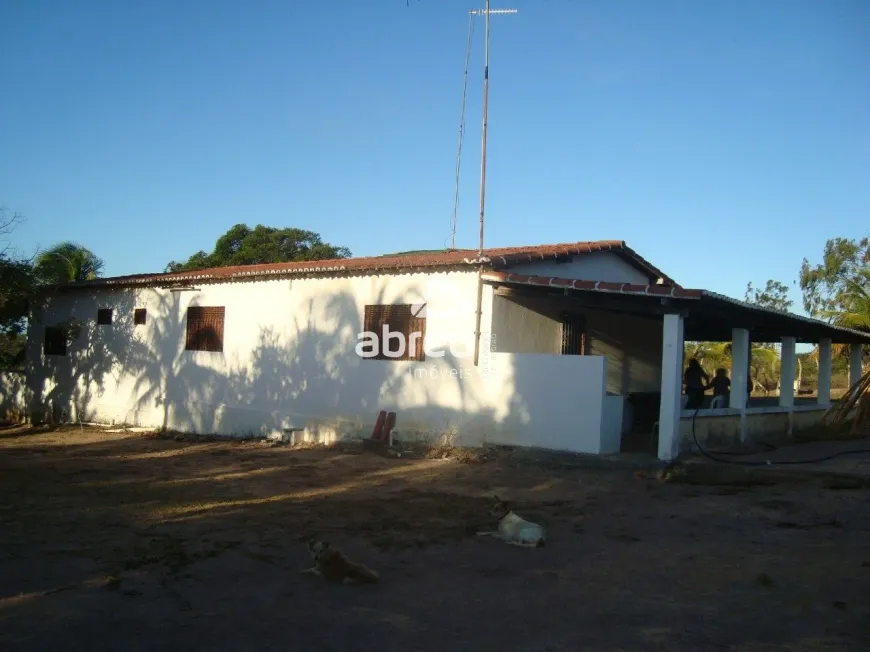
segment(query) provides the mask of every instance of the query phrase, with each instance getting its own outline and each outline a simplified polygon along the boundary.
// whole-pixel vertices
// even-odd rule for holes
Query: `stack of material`
[[[835,426],[844,424],[852,410],[856,407],[852,422],[852,434],[862,434],[870,429],[870,372],[863,375],[849,390],[844,399],[833,406],[824,416],[823,423]]]

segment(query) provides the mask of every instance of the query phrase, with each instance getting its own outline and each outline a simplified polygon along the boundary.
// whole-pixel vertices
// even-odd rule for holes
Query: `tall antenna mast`
[[[489,64],[490,18],[490,14],[517,14],[517,9],[499,9],[491,10],[490,5],[490,0],[486,0],[485,10],[470,10],[471,14],[476,15],[485,14],[485,50],[484,71],[483,104],[481,159],[480,206],[479,256],[482,256],[484,236],[485,185],[486,177],[486,156],[487,134]]]
[[[466,48],[461,111],[459,131],[459,142],[457,156],[455,178],[455,192],[454,205],[451,223],[451,233],[450,237],[451,241],[450,249],[455,251],[455,242],[460,185],[460,169],[463,139],[465,128],[465,111],[467,92],[467,82],[472,39],[474,23],[474,15],[469,11],[468,34]]]

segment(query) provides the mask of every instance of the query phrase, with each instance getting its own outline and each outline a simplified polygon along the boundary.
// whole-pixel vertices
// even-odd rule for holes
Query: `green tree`
[[[753,389],[764,389],[765,395],[769,395],[770,391],[777,389],[779,385],[781,362],[779,357],[774,349],[768,346],[756,345],[751,349],[750,364],[750,373],[753,385]]]
[[[857,270],[852,278],[844,279],[842,288],[838,296],[838,309],[823,309],[821,313],[823,317],[828,319],[833,323],[839,326],[870,332],[870,265],[866,265],[862,268]]]
[[[15,365],[23,352],[25,339],[23,333],[26,326],[26,317],[29,297],[35,285],[33,270],[30,261],[20,258],[13,247],[7,242],[0,251],[0,368],[8,368]],[[0,208],[0,237],[8,237],[23,221],[22,215]]]
[[[166,268],[167,272],[189,271],[217,267],[348,258],[352,254],[346,247],[336,246],[323,242],[320,235],[314,232],[293,228],[280,229],[258,225],[253,229],[243,224],[238,224],[230,229],[216,241],[214,249],[211,253],[200,251],[194,254],[185,262],[171,261]]]
[[[692,357],[697,358],[706,372],[712,377],[717,368],[724,368],[729,372],[731,367],[731,342],[685,342],[684,349],[685,365]]]
[[[865,237],[859,240],[842,238],[831,239],[826,242],[821,263],[811,266],[808,260],[804,257],[800,272],[800,285],[803,295],[804,308],[811,316],[834,321],[839,313],[849,312],[856,282],[860,288],[863,283],[861,276],[870,264],[870,238]]]
[[[786,312],[790,311],[793,301],[788,298],[789,286],[777,281],[771,279],[766,282],[765,288],[761,290],[754,288],[751,282],[747,284],[744,300],[749,303],[770,309]]]
[[[826,242],[821,263],[811,266],[806,257],[801,264],[800,281],[804,307],[811,316],[825,320],[836,325],[870,332],[870,301],[867,296],[870,291],[870,238],[865,237],[860,239],[834,238]],[[836,370],[840,358],[848,356],[847,347],[835,344],[832,348],[834,370]],[[817,359],[818,353],[817,346],[811,355]]]
[[[39,284],[54,285],[80,281],[93,280],[101,275],[104,265],[103,261],[87,248],[72,242],[63,242],[43,252],[37,256],[34,270]]]
[[[765,308],[783,312],[788,312],[793,304],[793,301],[788,298],[788,286],[778,281],[770,279],[766,283],[765,288],[762,290],[753,287],[752,282],[748,283],[744,298],[745,302]],[[773,350],[777,350],[779,343],[754,343],[753,352],[757,349]],[[762,360],[769,360],[766,356]]]

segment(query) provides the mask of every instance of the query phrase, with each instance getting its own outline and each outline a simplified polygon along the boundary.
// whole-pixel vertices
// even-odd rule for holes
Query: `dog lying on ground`
[[[378,573],[361,564],[353,562],[339,549],[332,547],[328,542],[310,539],[307,542],[307,548],[313,559],[314,563],[312,567],[300,571],[301,574],[312,574],[320,576],[327,580],[332,582],[348,584],[357,583],[376,583],[380,580]]]
[[[526,520],[514,513],[509,504],[495,496],[495,503],[488,515],[498,519],[496,531],[478,532],[477,536],[488,536],[499,539],[509,544],[521,547],[541,547],[545,545],[546,533],[545,529],[541,526]]]

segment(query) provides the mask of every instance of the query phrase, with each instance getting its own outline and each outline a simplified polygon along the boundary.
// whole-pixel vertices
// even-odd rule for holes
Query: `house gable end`
[[[659,280],[651,274],[642,271],[615,253],[607,252],[594,252],[566,258],[562,260],[550,260],[510,265],[504,268],[506,272],[526,275],[552,277],[580,280],[598,281],[644,285],[654,284]]]

